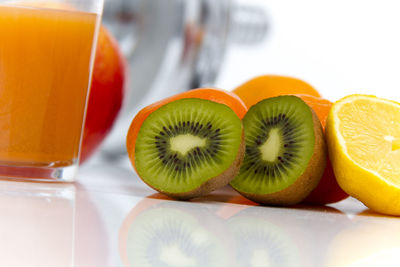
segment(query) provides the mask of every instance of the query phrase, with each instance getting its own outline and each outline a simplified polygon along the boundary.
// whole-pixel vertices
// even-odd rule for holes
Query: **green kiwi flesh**
[[[286,95],[265,99],[251,107],[243,119],[246,138],[246,148],[245,157],[238,176],[230,183],[233,188],[246,197],[252,200],[263,204],[280,205],[292,205],[301,202],[317,185],[323,173],[326,163],[326,147],[320,122],[312,109],[302,100],[295,96]]]
[[[135,164],[139,177],[150,186],[158,191],[175,198],[187,199],[204,195],[220,187],[227,185],[237,174],[244,156],[244,130],[241,121],[231,108],[225,105],[202,99],[191,98],[173,101],[161,107],[148,116],[140,128],[135,147]]]

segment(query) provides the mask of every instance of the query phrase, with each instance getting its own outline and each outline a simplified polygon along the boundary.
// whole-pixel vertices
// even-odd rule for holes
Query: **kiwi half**
[[[238,175],[230,184],[233,188],[246,197],[252,200],[263,204],[280,205],[292,205],[301,202],[317,185],[323,173],[326,163],[326,146],[320,121],[312,110],[304,101],[297,97],[287,95],[266,99],[251,107],[243,119],[246,136],[246,149],[245,158]]]
[[[237,174],[244,156],[244,131],[241,121],[232,109],[225,105],[202,99],[191,98],[173,101],[161,107],[148,116],[141,126],[136,140],[135,151],[135,164],[138,174],[143,181],[156,190],[174,198],[185,199],[201,196],[228,184]]]

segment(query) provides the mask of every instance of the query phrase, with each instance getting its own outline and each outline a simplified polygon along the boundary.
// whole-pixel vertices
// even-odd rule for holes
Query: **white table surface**
[[[77,182],[72,184],[53,184],[0,181],[0,210],[2,214],[0,222],[0,266],[80,267],[157,266],[301,266],[399,266],[400,253],[400,221],[397,217],[382,216],[372,212],[356,200],[351,198],[329,206],[297,206],[286,208],[260,206],[245,199],[228,187],[214,192],[208,196],[190,201],[175,201],[158,194],[141,182],[128,164],[116,164],[92,163],[81,169]]]
[[[93,161],[81,169],[76,183],[64,184],[25,183],[4,181],[0,182],[0,266],[15,267],[52,267],[75,266],[79,267],[160,266],[305,266],[349,266],[400,266],[400,219],[373,213],[357,200],[351,198],[333,205],[322,207],[300,206],[288,208],[264,207],[246,200],[228,187],[215,192],[203,198],[185,202],[166,199],[142,183],[127,161],[119,163]],[[369,93],[400,100],[400,46],[398,1],[339,0],[334,2],[314,0],[295,1],[284,0],[280,1],[254,1],[264,6],[270,18],[270,32],[264,43],[247,50],[240,47],[230,47],[217,86],[230,89],[259,74],[271,73],[295,76],[310,82],[327,98],[334,100],[349,93]],[[145,265],[146,259],[154,265]]]

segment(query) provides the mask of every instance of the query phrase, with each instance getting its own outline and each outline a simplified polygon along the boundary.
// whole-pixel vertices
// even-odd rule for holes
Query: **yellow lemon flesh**
[[[371,209],[378,212],[391,215],[400,215],[400,104],[393,101],[378,98],[374,96],[358,95],[350,95],[336,102],[332,107],[328,116],[326,127],[326,135],[330,157],[338,183],[348,194],[358,199]]]

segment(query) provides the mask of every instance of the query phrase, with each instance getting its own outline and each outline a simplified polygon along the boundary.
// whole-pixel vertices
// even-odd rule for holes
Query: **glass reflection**
[[[100,209],[102,203],[92,194],[86,190],[83,186],[78,183],[75,184],[77,191],[76,198],[74,238],[74,262],[76,267],[102,267],[117,266],[110,263],[110,255],[109,246],[110,241],[108,235],[107,227],[103,217],[101,216]]]
[[[0,235],[1,239],[0,246],[1,255],[0,260],[0,266],[17,266],[31,266],[52,267],[73,266],[74,250],[74,226],[75,204],[75,186],[72,184],[58,184],[30,183],[6,181],[1,181],[0,186],[0,209],[1,213],[0,228]]]

